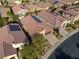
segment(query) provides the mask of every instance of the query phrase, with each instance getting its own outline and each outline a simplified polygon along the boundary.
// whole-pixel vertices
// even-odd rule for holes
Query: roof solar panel
[[[9,25],[10,31],[21,31],[20,27],[18,26],[20,25]]]

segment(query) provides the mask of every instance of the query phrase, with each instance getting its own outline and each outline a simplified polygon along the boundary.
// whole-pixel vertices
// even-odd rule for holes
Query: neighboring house
[[[60,3],[72,3],[76,1],[79,1],[77,0],[60,0]]]
[[[42,8],[35,4],[30,3],[32,4],[26,4],[25,7],[27,7],[30,12],[34,12],[36,10],[42,10]]]
[[[27,39],[26,35],[25,34],[22,30],[20,26],[19,25],[19,24],[14,23],[12,24],[13,23],[9,24],[8,28],[10,29],[8,29],[10,34],[14,37],[13,47],[16,48],[21,48],[21,45],[25,44],[24,43]]]
[[[19,4],[20,5],[16,5],[12,7],[13,12],[14,14],[19,16],[20,17],[24,16],[26,13],[27,12],[29,11],[28,8],[23,5]]]
[[[44,24],[37,22],[36,19],[35,20],[32,16],[28,15],[30,16],[25,16],[24,18],[20,20],[24,28],[30,35],[31,36],[35,35],[36,34],[43,34],[44,36],[48,33],[51,32],[50,28],[46,26],[44,26]]]
[[[55,14],[63,18],[63,22],[61,26],[61,27],[65,26],[69,23],[75,22],[74,21],[77,15],[79,15],[79,8],[77,6],[76,8],[72,6],[70,6],[65,9],[65,10],[61,8],[59,8],[54,11],[53,12],[49,11],[51,14]]]
[[[65,20],[63,24],[65,24],[65,26],[69,23],[74,23],[74,20],[78,18],[79,12],[79,8],[69,8],[63,12],[63,16],[65,17]]]
[[[12,23],[10,24],[5,26],[1,28],[0,29],[0,59],[18,59],[17,55],[17,51],[16,48],[22,48],[20,47],[24,44],[22,43],[25,42],[26,37],[24,33],[21,29],[19,25],[18,24],[14,24]]]
[[[50,13],[46,11],[43,11],[39,13],[38,16],[42,17],[45,21],[47,23],[52,27],[60,27],[63,21],[61,16],[53,14]]]
[[[49,8],[52,4],[51,4],[48,2],[40,2],[36,4],[38,6],[42,8],[42,10],[48,10]]]

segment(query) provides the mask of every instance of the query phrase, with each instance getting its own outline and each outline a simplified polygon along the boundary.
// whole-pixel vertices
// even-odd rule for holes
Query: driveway
[[[65,37],[69,34],[68,32],[63,29],[65,28],[60,28],[60,31],[59,31],[62,36]]]
[[[51,34],[46,35],[45,38],[53,45],[54,45],[59,41],[54,35],[50,33]]]

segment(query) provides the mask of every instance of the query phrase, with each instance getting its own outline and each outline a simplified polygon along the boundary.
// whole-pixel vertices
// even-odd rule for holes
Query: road
[[[53,51],[63,42],[69,37],[76,33],[77,32],[79,32],[79,29],[76,30],[70,33],[59,42],[54,46],[52,46],[52,48],[41,58],[44,59],[48,59],[48,58]]]

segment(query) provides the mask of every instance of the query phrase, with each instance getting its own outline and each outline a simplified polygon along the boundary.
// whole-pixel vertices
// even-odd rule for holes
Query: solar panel
[[[20,25],[9,25],[10,31],[21,31],[20,27],[18,26]]]

